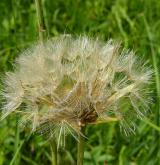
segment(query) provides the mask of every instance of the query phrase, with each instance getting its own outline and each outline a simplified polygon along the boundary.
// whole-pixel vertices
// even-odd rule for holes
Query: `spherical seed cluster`
[[[152,72],[140,59],[138,59],[132,51],[122,50],[120,52],[120,45],[110,40],[106,43],[98,40],[94,40],[87,37],[79,37],[75,38],[70,36],[65,35],[42,44],[42,43],[36,45],[26,51],[17,58],[15,71],[6,73],[5,84],[3,95],[6,101],[3,108],[3,118],[12,112],[16,112],[21,114],[22,123],[31,124],[33,131],[38,129],[44,133],[46,132],[56,137],[59,145],[64,144],[63,138],[69,133],[73,135],[76,139],[76,134],[80,132],[82,126],[91,123],[97,123],[117,119],[124,128],[123,130],[127,133],[134,130],[133,118],[142,117],[144,113],[148,108],[149,97],[146,86],[149,82]]]

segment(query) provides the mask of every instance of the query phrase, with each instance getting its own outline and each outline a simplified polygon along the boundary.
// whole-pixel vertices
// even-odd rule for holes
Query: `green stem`
[[[18,120],[18,116],[16,116],[16,124],[15,137],[15,147],[14,145],[15,149],[14,147],[15,150],[14,155],[17,151],[18,146],[19,148],[19,141],[20,143],[19,139],[20,141],[19,137],[20,139],[19,134]],[[19,156],[16,160],[15,158],[15,163],[13,164],[18,165],[19,163]],[[17,156],[18,156],[18,155],[17,154]]]
[[[39,36],[40,40],[43,41],[45,37],[46,30],[45,25],[43,11],[42,0],[35,0],[36,8],[37,16],[38,20],[38,24]]]
[[[84,147],[85,141],[84,137],[80,134],[77,136],[79,136],[78,139],[78,144],[77,159],[77,165],[83,165],[84,153]],[[81,130],[81,131],[84,135],[85,127],[82,127]]]
[[[50,143],[51,141],[51,149],[52,161],[52,165],[57,165],[57,146],[55,140],[51,140]]]

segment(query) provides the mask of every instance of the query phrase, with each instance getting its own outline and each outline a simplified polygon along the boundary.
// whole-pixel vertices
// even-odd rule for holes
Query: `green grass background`
[[[88,127],[86,131],[87,138],[84,156],[84,165],[160,165],[160,76],[159,72],[160,60],[160,0],[43,0],[43,4],[48,38],[64,34],[86,34],[94,37],[98,37],[104,40],[111,38],[121,41],[124,47],[135,50],[139,56],[143,56],[153,66],[154,72],[153,83],[152,87],[153,91],[153,104],[151,107],[151,113],[148,114],[149,121],[138,121],[137,126],[136,135],[132,135],[127,137],[120,133],[118,123],[103,124],[96,126]],[[0,72],[1,82],[5,72],[13,69],[14,59],[27,47],[38,40],[37,20],[34,1],[32,0],[0,0]],[[18,117],[12,115],[0,122],[0,165],[46,165],[50,164],[50,147],[47,141],[42,136],[34,134],[30,136],[27,128],[23,131],[18,128]],[[67,146],[59,151],[60,159],[60,164],[70,165],[75,164],[76,156],[76,143],[73,138],[68,137],[67,142]]]

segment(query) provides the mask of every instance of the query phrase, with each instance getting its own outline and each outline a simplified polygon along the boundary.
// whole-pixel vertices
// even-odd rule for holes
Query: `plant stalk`
[[[44,18],[43,11],[43,5],[42,0],[35,0],[36,11],[37,15],[38,23],[38,28],[39,38],[42,43],[43,43],[44,40],[46,36],[46,30]],[[51,161],[52,165],[57,165],[57,146],[55,140],[52,139],[50,142],[51,144]]]
[[[20,138],[19,133],[20,135],[18,124],[18,116],[16,116],[16,124],[15,137],[15,144],[14,148],[15,150],[14,155],[15,155],[19,146],[20,140]],[[19,160],[20,156],[19,158],[20,154],[20,152],[17,156],[17,159],[15,159],[15,163],[13,164],[18,165],[19,164]]]
[[[45,20],[44,22],[43,8],[42,0],[35,0],[36,7],[36,11],[38,20],[38,28],[39,34],[39,38],[43,43],[44,38],[45,40],[46,33]]]
[[[50,141],[51,145],[51,151],[52,161],[51,159],[52,165],[57,165],[57,146],[55,140],[52,140]]]
[[[83,165],[84,153],[85,138],[80,134],[78,136],[78,144],[77,148],[78,146],[77,157],[77,165]],[[85,127],[83,127],[82,126],[81,131],[84,136]]]

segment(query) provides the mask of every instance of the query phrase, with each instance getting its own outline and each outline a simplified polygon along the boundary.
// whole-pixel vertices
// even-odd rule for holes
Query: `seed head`
[[[65,142],[65,135],[70,134],[77,138],[77,134],[81,134],[81,127],[86,126],[84,125],[114,120],[118,120],[125,133],[133,132],[134,128],[134,119],[138,117],[141,118],[144,116],[144,112],[148,109],[148,104],[150,100],[148,89],[147,87],[150,82],[152,71],[132,51],[124,50],[120,49],[120,44],[116,43],[110,40],[106,43],[98,40],[94,40],[87,37],[78,37],[76,38],[66,35],[61,36],[61,37],[48,41],[43,44],[38,44],[27,50],[18,57],[16,61],[16,67],[14,71],[6,73],[3,96],[6,100],[3,109],[3,114],[2,118],[4,118],[12,112],[21,113],[21,123],[31,125],[32,131],[38,130],[43,133],[47,133],[51,136],[57,137],[58,145],[63,145]]]

